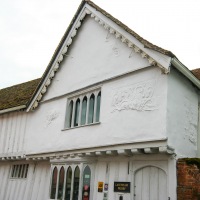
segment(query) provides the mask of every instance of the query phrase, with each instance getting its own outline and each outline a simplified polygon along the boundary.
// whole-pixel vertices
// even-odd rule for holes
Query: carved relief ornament
[[[185,124],[184,130],[185,129],[184,139],[186,139],[191,143],[194,145],[198,144],[197,143],[197,117],[196,117],[197,115],[195,111],[196,111],[195,107],[186,97],[184,103],[185,110],[185,114],[186,120],[184,124]]]
[[[141,83],[135,84],[131,86],[122,88],[114,92],[112,99],[112,112],[126,110],[149,111],[155,110],[159,108],[158,103],[158,97],[155,96],[154,93],[156,85],[156,81],[154,80],[150,80],[152,81],[146,81]]]

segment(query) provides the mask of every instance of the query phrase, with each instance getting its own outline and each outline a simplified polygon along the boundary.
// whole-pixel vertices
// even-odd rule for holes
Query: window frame
[[[11,165],[9,178],[12,179],[18,179],[20,180],[27,179],[28,175],[29,167],[30,167],[28,163],[15,163]]]
[[[67,178],[67,172],[70,167],[72,171],[71,182],[70,199],[73,199],[74,187],[74,176],[76,168],[78,167],[80,171],[79,178],[78,200],[82,200],[83,178],[84,173],[84,169],[85,169],[87,165],[89,167],[91,172],[91,176],[90,183],[92,182],[94,174],[93,171],[94,171],[94,167],[93,164],[81,163],[72,163],[68,164],[64,163],[53,163],[51,166],[50,180],[49,195],[50,199],[51,197],[52,190],[52,186],[53,172],[56,167],[57,169],[57,179],[56,190],[55,199],[59,198],[58,197],[59,179],[60,175],[60,171],[63,166],[64,170],[64,182],[62,194],[62,199],[65,199],[66,192]],[[91,198],[91,191],[90,193],[90,200]],[[93,187],[92,183],[91,186]],[[92,191],[94,190],[89,190]]]
[[[98,86],[89,90],[87,90],[69,95],[68,95],[67,99],[66,108],[65,118],[64,125],[64,129],[62,130],[67,130],[71,129],[76,128],[93,125],[98,124],[100,124],[101,106],[102,94],[101,87]],[[92,96],[93,94],[94,98],[93,112],[92,116],[93,116],[92,122],[89,122],[89,113],[90,103],[90,99]],[[78,118],[78,124],[75,124],[75,117],[77,116],[77,112],[75,115],[75,113],[77,109],[77,102],[80,101],[78,111],[79,109]],[[86,112],[85,116],[83,115],[82,114],[83,109],[82,108],[83,104],[85,99],[86,99]],[[100,102],[98,105],[99,97],[100,98]],[[97,120],[97,113],[99,113],[98,118]],[[82,117],[85,117],[85,119],[82,119]],[[83,120],[86,123],[82,123]]]

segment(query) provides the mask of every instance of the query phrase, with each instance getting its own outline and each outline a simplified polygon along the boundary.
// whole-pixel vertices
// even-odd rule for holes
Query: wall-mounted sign
[[[129,193],[130,193],[130,182],[114,182],[114,192]]]
[[[108,200],[108,193],[106,192],[107,193],[104,192],[103,200]]]
[[[104,186],[104,191],[108,191],[108,183],[105,183]]]
[[[98,192],[103,192],[103,184],[104,186],[103,182],[98,182]]]

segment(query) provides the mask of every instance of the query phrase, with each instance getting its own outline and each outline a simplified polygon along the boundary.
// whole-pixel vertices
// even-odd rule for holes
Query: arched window
[[[56,198],[61,199],[62,199],[63,195],[63,191],[64,181],[64,167],[61,167],[59,176],[59,180],[58,193],[58,197]]]
[[[80,99],[78,98],[76,102],[75,109],[74,123],[74,126],[78,126],[79,117],[80,103]]]
[[[51,188],[51,197],[49,198],[54,199],[55,199],[56,191],[57,179],[57,175],[58,171],[56,166],[53,171],[52,181]]]
[[[93,123],[94,108],[94,104],[95,98],[94,94],[92,94],[89,101],[89,109],[88,120],[88,124]]]
[[[86,199],[89,200],[90,194],[90,185],[91,175],[91,171],[89,167],[90,166],[86,166],[83,173],[83,188],[82,199]]]
[[[96,122],[99,122],[100,113],[100,109],[101,97],[101,92],[99,92],[97,97],[97,101],[96,112]]]
[[[81,125],[85,125],[86,121],[86,117],[87,107],[87,99],[86,95],[83,99],[82,105],[81,118]]]
[[[78,200],[79,191],[79,187],[80,175],[80,170],[78,166],[75,168],[74,175],[74,180],[73,195],[73,200]]]
[[[72,174],[72,168],[70,167],[69,166],[67,171],[66,178],[66,185],[65,194],[65,198],[63,199],[67,200],[70,200],[71,188]]]
[[[74,96],[68,99],[65,128],[74,128],[85,125],[89,125],[100,121],[100,111],[101,97],[101,93],[100,89],[95,89],[95,91],[82,94],[81,94],[78,96]]]
[[[67,109],[66,124],[67,128],[70,128],[71,126],[72,119],[73,107],[73,101],[71,100],[69,104]]]

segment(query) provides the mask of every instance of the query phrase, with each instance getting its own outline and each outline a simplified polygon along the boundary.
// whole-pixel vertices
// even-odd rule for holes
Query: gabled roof
[[[23,83],[16,85],[3,89],[0,90],[0,111],[12,108],[17,107],[22,109],[24,107],[25,109],[28,102],[29,102],[35,90],[41,79],[37,79]]]
[[[127,44],[128,47],[133,49],[136,52],[140,54],[143,58],[147,59],[150,65],[156,65],[160,67],[167,73],[169,72],[168,67],[170,66],[164,67],[159,63],[152,57],[146,53],[144,49],[148,49],[153,50],[169,57],[175,57],[175,55],[171,52],[155,45],[154,45],[140,36],[124,24],[115,18],[104,10],[99,7],[91,1],[87,0],[83,0],[80,5],[71,22],[69,26],[63,36],[50,61],[42,77],[42,79],[37,88],[34,95],[30,102],[30,104],[27,111],[33,110],[37,107],[43,96],[46,92],[54,77],[56,73],[60,66],[59,66],[63,59],[65,54],[66,54],[69,47],[72,43],[73,39],[76,35],[79,28],[86,15],[89,15],[97,21],[101,25],[117,38],[119,38],[122,42]],[[119,26],[123,30],[128,33],[132,36],[143,45],[142,49],[133,43],[133,42],[126,38],[124,36],[122,33],[120,33],[100,18],[98,16],[98,12]],[[92,9],[89,8],[94,8]]]
[[[163,54],[172,57],[176,57],[172,52],[164,49],[151,43],[140,36],[135,32],[128,27],[120,21],[104,10],[91,1],[89,0],[82,0],[82,1],[77,10],[66,31],[60,41],[52,57],[44,73],[43,74],[42,79],[47,75],[51,67],[59,52],[63,45],[63,44],[67,37],[69,33],[79,14],[81,10],[85,4],[86,3],[88,4],[107,17],[117,24],[122,28],[133,36],[144,45],[144,47],[154,50]],[[41,83],[37,86],[40,87]]]
[[[145,39],[143,38],[120,21],[104,10],[91,1],[87,1],[87,0],[86,1],[89,5],[93,7],[98,11],[102,13],[104,15],[110,19],[122,28],[133,36],[144,45],[144,47],[154,50],[161,53],[165,55],[167,55],[171,57],[175,57],[175,55],[170,51],[164,49],[151,43]]]

